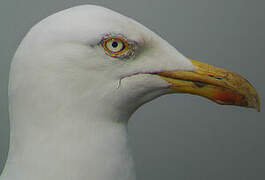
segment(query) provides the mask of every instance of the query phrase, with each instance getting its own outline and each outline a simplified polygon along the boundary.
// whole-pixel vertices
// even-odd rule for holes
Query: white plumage
[[[23,40],[16,53],[11,65],[9,89],[10,115],[11,134],[9,156],[1,180],[135,180],[135,175],[133,162],[127,139],[127,122],[132,113],[141,105],[163,94],[170,93],[179,88],[188,87],[179,91],[202,95],[219,103],[232,103],[231,98],[238,97],[231,93],[237,92],[235,87],[226,82],[223,87],[221,81],[229,81],[218,71],[218,76],[208,75],[206,70],[199,74],[192,74],[200,71],[205,64],[199,64],[184,57],[173,47],[157,35],[142,25],[131,19],[103,7],[88,5],[68,9],[48,17],[33,27]],[[112,45],[114,50],[120,45],[116,43],[123,41],[126,46],[119,52],[113,52],[106,49],[103,42],[107,41],[110,36],[115,36],[119,41],[113,44],[108,43],[108,47]],[[230,86],[226,92],[225,96],[207,96],[199,93],[210,90],[212,86],[207,86],[204,82],[214,85],[217,95],[226,88],[225,84]],[[243,100],[237,98],[234,104],[253,107],[257,107],[258,98],[252,94],[245,99],[253,103],[244,104]],[[169,80],[170,73],[161,78],[159,73],[175,70],[173,80]],[[244,95],[253,90],[249,88],[239,93]],[[248,83],[236,76],[240,81],[238,85]],[[211,70],[212,66],[205,67]],[[182,77],[182,72],[187,75]],[[229,88],[234,90],[230,93]],[[230,97],[227,93],[234,95]]]
[[[101,180],[130,180],[135,179],[131,154],[128,147],[127,136],[127,122],[131,114],[142,104],[154,98],[169,91],[163,88],[169,84],[155,75],[146,74],[146,72],[177,69],[193,69],[192,64],[165,41],[143,26],[131,19],[105,8],[91,5],[86,5],[72,8],[58,13],[45,19],[32,28],[21,44],[12,62],[9,92],[10,104],[11,137],[10,150],[6,166],[2,175],[2,180],[82,180],[86,179]],[[122,60],[107,56],[99,43],[103,36],[108,33],[122,34],[128,38],[136,41],[141,48],[142,53],[133,59]]]

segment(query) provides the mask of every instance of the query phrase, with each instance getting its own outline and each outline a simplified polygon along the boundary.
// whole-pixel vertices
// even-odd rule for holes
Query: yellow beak
[[[157,74],[171,84],[170,89],[175,90],[178,92],[188,93],[202,96],[222,105],[233,105],[254,108],[258,111],[260,111],[260,104],[259,97],[256,91],[252,85],[245,79],[239,75],[233,72],[227,70],[203,63],[190,59],[194,66],[196,70],[192,72],[193,71],[184,71],[176,70],[178,71],[161,72]]]

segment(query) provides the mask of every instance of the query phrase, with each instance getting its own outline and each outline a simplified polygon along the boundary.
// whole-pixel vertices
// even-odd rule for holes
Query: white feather
[[[105,8],[97,6],[86,5],[68,9],[48,17],[33,27],[24,39],[17,51],[11,65],[9,91],[11,134],[9,156],[2,176],[2,180],[131,180],[135,180],[135,174],[127,137],[127,122],[131,114],[141,105],[169,91],[165,89],[169,83],[148,72],[156,72],[164,70],[174,70],[178,69],[193,70],[191,62],[160,37],[136,21]],[[98,44],[106,33],[119,33],[139,43],[140,52],[135,59],[123,60],[116,59],[106,55],[102,47]]]

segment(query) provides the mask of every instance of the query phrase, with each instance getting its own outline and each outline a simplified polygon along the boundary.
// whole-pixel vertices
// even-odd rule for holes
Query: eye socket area
[[[109,37],[103,40],[102,45],[104,49],[109,55],[114,56],[118,56],[122,54],[128,50],[129,46],[128,42],[124,39],[122,37],[116,36],[112,36],[114,37]]]

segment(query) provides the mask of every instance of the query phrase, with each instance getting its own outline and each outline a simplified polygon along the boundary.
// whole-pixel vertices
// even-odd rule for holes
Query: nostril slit
[[[208,76],[212,77],[216,79],[219,79],[220,80],[225,78],[223,77],[210,75]]]
[[[224,77],[220,77],[214,76],[214,78],[219,79],[224,79]]]

